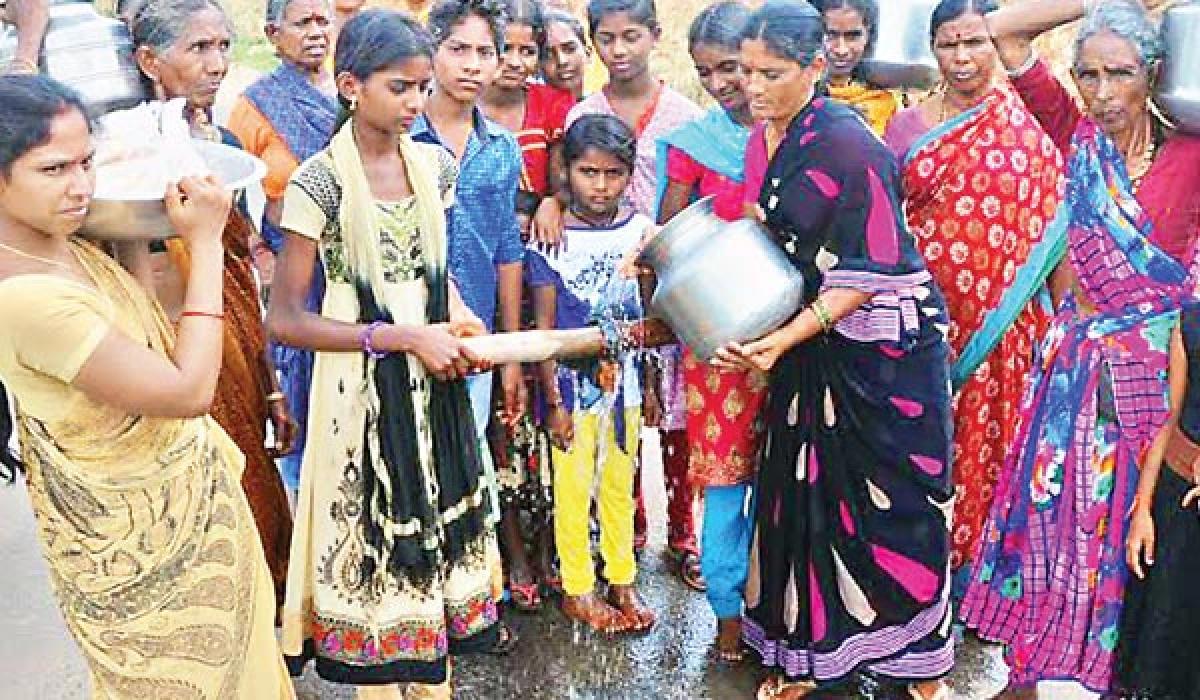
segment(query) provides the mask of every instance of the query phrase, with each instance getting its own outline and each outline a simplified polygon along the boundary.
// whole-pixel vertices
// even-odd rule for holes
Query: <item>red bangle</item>
[[[212,319],[223,320],[224,318],[224,313],[216,313],[192,310],[185,310],[180,314],[180,318],[193,317],[214,318]]]

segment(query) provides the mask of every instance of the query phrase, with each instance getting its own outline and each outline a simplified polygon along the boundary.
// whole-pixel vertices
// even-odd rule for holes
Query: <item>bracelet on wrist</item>
[[[381,321],[374,321],[365,328],[360,335],[360,344],[364,353],[371,359],[378,360],[385,358],[388,354],[387,352],[378,351],[373,344],[373,336],[376,330],[387,324]]]
[[[1007,75],[1010,80],[1017,80],[1023,77],[1031,71],[1036,65],[1039,58],[1036,52],[1031,50],[1029,56],[1024,63],[1014,69],[1006,71]]]
[[[823,301],[819,297],[810,304],[810,308],[814,314],[820,326],[822,333],[827,333],[832,329],[834,324],[832,315]]]
[[[224,320],[224,314],[219,312],[210,312],[198,310],[185,310],[180,313],[180,319],[191,317],[204,318],[209,318],[219,320]]]

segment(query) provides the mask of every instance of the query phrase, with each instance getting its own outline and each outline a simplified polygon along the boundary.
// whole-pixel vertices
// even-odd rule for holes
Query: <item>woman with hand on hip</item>
[[[275,582],[278,602],[282,604],[292,524],[287,494],[273,458],[290,452],[296,431],[268,353],[258,286],[253,274],[250,245],[255,229],[241,209],[235,207],[226,218],[223,241],[225,261],[224,293],[226,341],[222,349],[223,359],[212,414],[247,457],[243,482]],[[193,137],[239,146],[233,135],[212,125],[211,108],[229,66],[233,27],[223,9],[211,0],[157,0],[139,6],[131,22],[136,60],[160,100],[184,99],[184,116]],[[189,251],[177,241],[166,241],[169,261],[160,279],[159,297],[169,316],[180,313],[177,281],[186,278],[191,263]],[[265,448],[268,422],[272,426],[276,442],[273,450]]]

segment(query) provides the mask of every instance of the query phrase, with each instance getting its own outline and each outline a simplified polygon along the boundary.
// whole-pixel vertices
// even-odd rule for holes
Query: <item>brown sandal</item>
[[[627,631],[629,627],[626,619],[622,612],[612,606],[594,592],[578,596],[564,595],[561,607],[563,614],[570,619],[583,623],[595,631],[605,634],[615,634]]]
[[[610,586],[608,594],[608,602],[622,613],[626,621],[628,631],[637,632],[645,632],[651,629],[656,621],[656,615],[642,600],[635,586],[631,584],[625,585],[614,585]]]

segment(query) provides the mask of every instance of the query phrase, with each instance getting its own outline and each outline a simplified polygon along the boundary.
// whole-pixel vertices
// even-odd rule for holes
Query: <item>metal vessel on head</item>
[[[73,89],[79,94],[93,118],[114,110],[133,107],[148,98],[145,81],[134,59],[132,41],[126,26],[119,21],[99,15],[90,2],[58,0],[50,6],[48,27],[44,38],[39,62],[42,73]],[[0,65],[7,65],[15,54],[17,42],[16,28],[5,24],[0,34]]]
[[[1157,90],[1156,100],[1168,114],[1179,129],[1200,136],[1200,2],[1192,0],[1172,6],[1165,14],[1162,26],[1162,33],[1166,49],[1166,56]]]
[[[878,3],[879,11],[878,23],[880,30],[870,54],[864,58],[862,67],[864,76],[872,85],[884,88],[931,88],[940,79],[940,70],[933,53],[929,36],[933,12],[938,3],[934,0],[882,0]]]

